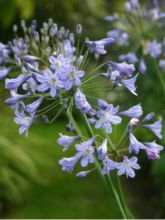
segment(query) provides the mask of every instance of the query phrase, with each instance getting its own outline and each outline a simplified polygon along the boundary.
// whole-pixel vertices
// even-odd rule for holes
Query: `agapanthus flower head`
[[[140,167],[138,163],[137,162],[137,157],[134,156],[129,159],[127,156],[124,156],[124,158],[123,162],[120,162],[116,163],[116,167],[118,170],[118,174],[119,176],[125,174],[126,174],[126,177],[131,177],[131,178],[135,177],[135,173],[134,169],[140,169]]]

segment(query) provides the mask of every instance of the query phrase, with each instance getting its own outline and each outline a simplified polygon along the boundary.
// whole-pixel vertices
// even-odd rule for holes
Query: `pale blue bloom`
[[[90,115],[94,115],[96,112],[91,106],[88,102],[85,96],[80,90],[81,89],[77,89],[75,95],[75,102],[76,108],[83,112],[88,114]]]
[[[138,154],[141,149],[145,149],[145,145],[144,147],[143,143],[139,142],[131,132],[129,135],[130,142],[129,149],[129,153],[135,152],[133,153]]]
[[[136,85],[135,84],[137,79],[137,75],[133,77],[128,79],[123,79],[121,80],[121,84],[129,90],[132,94],[137,95],[136,90]]]
[[[92,170],[88,170],[86,171],[81,171],[76,174],[76,177],[79,178],[83,178],[87,176],[91,171]]]
[[[130,52],[126,54],[123,54],[118,57],[120,61],[123,61],[128,60],[129,63],[133,63],[133,64],[137,62],[138,60],[136,54],[134,52]]]
[[[162,123],[161,125],[162,121],[162,119],[160,116],[159,120],[151,124],[144,124],[143,127],[150,129],[158,138],[162,139]]]
[[[118,19],[119,17],[119,16],[116,12],[111,15],[106,16],[103,18],[107,21],[111,21],[110,22]]]
[[[81,158],[81,162],[80,162],[82,167],[86,167],[88,164],[89,163],[94,163],[94,146],[92,146],[92,145],[96,138],[96,136],[95,136],[91,138],[87,141],[83,142],[79,144],[76,144],[75,147],[78,152],[76,154],[77,157]]]
[[[119,176],[125,174],[126,174],[126,177],[131,177],[131,178],[135,177],[135,173],[134,169],[140,169],[140,167],[138,163],[137,162],[137,157],[134,156],[129,159],[127,156],[124,156],[124,158],[123,162],[120,162],[116,163],[116,167],[118,170],[118,174]]]
[[[148,158],[153,160],[155,159],[159,159],[160,157],[159,153],[163,150],[163,146],[162,146],[158,144],[154,141],[152,142],[145,142],[143,143],[146,148],[145,149],[147,153],[148,157]]]
[[[162,53],[162,44],[157,42],[158,41],[154,40],[152,41],[148,41],[147,45],[145,49],[145,50],[148,55],[149,53],[151,57],[156,58]]]
[[[55,73],[48,69],[47,69],[41,74],[37,74],[36,76],[37,80],[40,84],[37,86],[37,90],[40,92],[44,92],[50,90],[50,94],[53,98],[54,97],[56,96],[59,89],[63,86],[56,73]]]
[[[7,45],[0,43],[0,65],[6,62],[6,60],[7,58],[8,60],[10,51]]]
[[[104,106],[106,106],[106,102],[105,101],[103,105],[102,103],[103,103],[102,101],[104,100],[100,100],[99,99],[98,104],[100,108],[100,109],[101,110],[97,111],[97,114],[98,120],[95,125],[95,128],[103,128],[107,133],[111,133],[112,131],[112,124],[119,124],[121,123],[121,119],[120,117],[116,115],[119,109],[119,106],[115,107],[111,104],[108,104],[107,102],[107,107]]]
[[[17,89],[20,85],[26,81],[29,77],[27,74],[22,74],[18,76],[18,77],[10,79],[6,79],[5,82],[5,87],[9,90],[13,90]]]
[[[8,67],[3,67],[1,68],[0,69],[0,79],[4,79],[10,71],[12,69],[10,67],[6,68]]]
[[[98,159],[101,160],[105,158],[107,151],[107,139],[104,139],[103,143],[102,144],[102,145],[97,148]]]
[[[59,54],[59,55],[56,56],[58,57],[52,56],[49,57],[49,61],[51,65],[50,66],[52,70],[54,70],[60,74],[67,70],[70,65],[71,65],[71,61],[70,58],[66,57],[65,58],[63,54]]]
[[[44,97],[42,96],[35,101],[25,106],[25,111],[32,115],[34,115],[34,114],[39,106],[40,106],[43,101]]]
[[[79,159],[76,155],[72,157],[65,157],[60,160],[59,159],[59,163],[62,167],[62,170],[67,172],[71,172],[74,168],[74,167]]]
[[[115,39],[113,38],[104,38],[106,39],[97,40],[99,41],[94,41],[86,40],[86,43],[90,50],[92,52],[100,54],[106,54],[107,52],[104,48],[104,46],[108,45],[112,45],[115,41]]]
[[[163,69],[165,69],[165,59],[160,59],[159,62],[159,67]]]
[[[57,141],[58,143],[59,144],[63,146],[65,148],[63,149],[64,151],[68,149],[68,148],[75,140],[79,138],[78,136],[72,136],[64,135],[60,133],[60,136]]]
[[[125,62],[120,63],[112,62],[114,61],[111,61],[107,62],[107,65],[112,67],[113,69],[118,71],[120,74],[120,76],[124,77],[125,76],[131,77],[133,72],[135,71],[135,68],[133,64],[129,64]]]
[[[73,60],[75,59],[73,55],[76,50],[76,49],[72,44],[70,40],[66,39],[65,38],[64,43],[63,48],[64,46],[63,50],[65,51],[63,51],[65,56]]]
[[[20,111],[16,110],[15,112],[15,116],[14,121],[20,126],[19,130],[19,134],[21,134],[25,132],[27,137],[28,134],[28,130],[34,120],[34,116],[33,115],[31,116],[27,116],[24,111]]]
[[[125,6],[126,11],[130,11],[134,9],[139,7],[139,1],[137,0],[128,0],[130,1],[126,1]]]
[[[148,113],[143,120],[145,122],[151,120],[155,115],[155,113],[151,112],[152,113]]]
[[[31,93],[34,93],[37,89],[38,84],[37,84],[36,80],[32,77],[29,77],[22,85],[22,89],[27,91]]]
[[[80,86],[81,82],[81,80],[80,80],[85,74],[85,72],[81,70],[77,70],[75,66],[69,66],[67,70],[61,74],[60,79],[63,82],[65,90],[70,90],[73,86],[77,85],[75,86]]]
[[[26,62],[31,63],[35,62],[40,61],[40,58],[35,56],[30,55],[26,55],[23,57],[25,63]]]
[[[146,64],[145,63],[144,58],[141,58],[139,66],[139,73],[145,74],[144,73],[146,72],[147,68]]]
[[[7,99],[5,101],[6,104],[10,105],[15,109],[23,99],[28,97],[29,95],[30,97],[30,94],[26,94],[22,95],[17,93],[15,90],[11,90],[10,93],[11,91],[11,97],[10,97]]]
[[[138,118],[143,114],[143,110],[142,109],[141,104],[137,104],[139,105],[136,105],[132,107],[127,110],[120,112],[119,115],[123,116],[127,116],[133,118]]]
[[[115,162],[112,160],[107,156],[106,155],[103,161],[103,167],[102,172],[103,174],[107,174],[111,171],[115,169],[116,169],[116,162]]]

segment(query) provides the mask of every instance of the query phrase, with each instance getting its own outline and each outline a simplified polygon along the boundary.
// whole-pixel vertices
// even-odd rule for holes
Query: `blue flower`
[[[112,131],[112,124],[119,124],[121,122],[121,118],[120,117],[116,115],[119,109],[119,106],[115,107],[111,104],[106,103],[104,100],[98,100],[98,104],[100,108],[99,112],[98,110],[97,113],[97,117],[99,118],[95,125],[95,128],[100,128],[102,127],[107,133],[111,133]]]
[[[139,142],[132,133],[130,133],[129,138],[130,139],[129,152],[130,153],[135,152],[133,153],[138,154],[140,150],[141,149],[145,149],[145,145],[144,147],[143,143]]]
[[[105,158],[107,151],[107,139],[104,139],[103,143],[102,144],[102,145],[97,148],[98,159],[101,160]]]
[[[112,45],[115,41],[115,39],[113,38],[104,38],[106,39],[97,40],[99,41],[94,41],[86,40],[86,43],[90,50],[90,52],[100,54],[106,54],[107,52],[104,48],[104,46],[108,45]]]
[[[137,75],[129,79],[123,79],[121,80],[121,84],[129,90],[132,94],[137,95],[136,91],[136,87],[135,84],[137,79]]]
[[[62,167],[62,170],[67,172],[71,172],[74,168],[74,167],[76,164],[79,158],[75,155],[76,156],[71,157],[67,157],[63,158],[60,160],[59,159],[59,163]]]
[[[153,160],[155,159],[159,159],[160,157],[159,153],[163,150],[163,146],[162,146],[158,144],[154,141],[152,142],[145,142],[143,143],[146,148],[145,149],[146,153],[147,151],[148,158]]]
[[[83,112],[88,114],[90,115],[94,115],[96,112],[95,111],[91,106],[86,99],[85,95],[79,90],[81,89],[77,89],[75,95],[75,102],[76,108]]]
[[[126,174],[126,177],[131,177],[131,178],[135,177],[135,173],[134,169],[140,169],[140,167],[138,163],[137,162],[137,157],[134,156],[129,159],[127,156],[124,156],[124,158],[123,162],[120,162],[116,163],[116,167],[118,170],[118,174],[119,176],[125,174]]]
[[[37,85],[38,85],[36,81],[33,77],[29,77],[22,85],[22,89],[28,91],[30,93],[35,93],[35,92],[37,89]]]
[[[72,44],[70,40],[66,39],[64,40],[63,51],[65,56],[73,60],[75,59],[73,55],[76,50],[76,49]]]
[[[151,112],[152,113],[148,113],[143,120],[145,122],[151,120],[155,115],[155,113]]]
[[[40,61],[40,58],[35,56],[30,55],[26,55],[23,57],[25,63],[26,62],[31,63],[35,62]]]
[[[57,74],[52,72],[52,71],[48,69],[44,71],[43,74],[38,74],[36,75],[37,81],[41,84],[37,86],[37,90],[40,92],[44,92],[48,90],[50,90],[50,95],[53,97],[55,97],[57,94],[59,88],[62,88],[62,84],[59,80]]]
[[[103,167],[102,172],[103,174],[107,174],[112,170],[116,169],[116,162],[115,162],[112,160],[107,156],[106,155],[103,161]]]
[[[77,157],[81,158],[81,165],[82,167],[86,167],[88,164],[89,163],[94,163],[94,147],[92,145],[96,138],[96,136],[95,136],[91,138],[87,141],[80,143],[81,144],[76,144],[75,146],[77,150],[78,151],[76,155],[77,155]]]
[[[161,135],[162,131],[162,127],[161,122],[162,124],[162,119],[160,116],[159,120],[151,124],[144,124],[143,127],[150,129],[158,138],[162,139],[162,133]]]
[[[82,78],[84,76],[85,72],[81,70],[77,70],[75,66],[69,66],[67,70],[61,74],[61,78],[60,76],[61,81],[63,81],[64,86],[65,90],[70,90],[74,85],[79,86],[80,86],[81,82],[80,78]]]
[[[138,118],[143,114],[143,110],[142,109],[141,104],[137,104],[139,105],[136,105],[132,107],[125,111],[119,112],[119,115],[122,116],[127,116],[133,118]]]
[[[43,101],[44,97],[42,95],[40,98],[33,102],[25,106],[25,111],[32,115],[34,115],[34,114],[37,109],[41,104]]]
[[[7,58],[8,60],[10,51],[7,45],[0,43],[0,65],[4,63],[5,63],[5,62]]]
[[[162,44],[157,42],[158,41],[154,40],[152,41],[148,41],[147,45],[145,49],[145,51],[148,55],[149,53],[151,57],[156,58],[162,53]]]
[[[128,11],[130,11],[134,9],[139,7],[139,1],[137,0],[128,0],[130,1],[126,1],[125,5],[125,9]]]
[[[113,69],[118,71],[120,76],[122,77],[127,76],[127,77],[131,77],[133,72],[135,71],[135,68],[133,64],[129,64],[125,62],[121,63],[117,63],[112,61],[108,61],[110,62],[107,62],[107,65],[112,67]]]
[[[75,140],[79,138],[78,136],[72,136],[64,135],[60,133],[60,136],[58,140],[57,139],[58,144],[62,145],[64,147],[64,151],[68,149],[68,148]]]
[[[12,69],[10,67],[6,68],[8,67],[4,67],[0,68],[0,79],[1,79],[5,78],[10,71]]]
[[[144,73],[146,72],[147,68],[147,67],[143,58],[141,58],[139,66],[139,73],[145,74]]]
[[[11,97],[9,97],[9,98],[5,100],[5,103],[8,105],[10,105],[15,109],[23,99],[31,95],[27,94],[23,95],[16,93],[16,91],[14,90],[9,91],[11,92]]]
[[[136,54],[134,52],[130,52],[126,54],[123,54],[118,57],[120,61],[123,61],[127,59],[129,63],[133,63],[133,64],[137,62],[138,61],[137,58]]]
[[[16,89],[24,82],[30,77],[25,74],[22,74],[17,77],[12,79],[6,79],[5,82],[5,87],[9,90],[15,90]]]
[[[71,60],[69,58],[65,57],[64,56],[63,54],[59,54],[59,55],[56,56],[58,57],[52,56],[49,57],[49,61],[51,65],[50,64],[51,69],[56,71],[56,72],[60,74],[68,69],[68,68],[71,64]]]
[[[33,115],[31,116],[26,116],[25,112],[24,111],[20,111],[16,110],[15,112],[15,116],[14,121],[20,126],[19,130],[19,134],[21,134],[25,132],[26,132],[26,137],[28,134],[28,130],[34,120],[34,116]]]
[[[76,174],[76,177],[79,178],[83,178],[87,176],[91,171],[92,170],[88,170],[86,171],[81,171]]]
[[[163,69],[165,69],[165,59],[160,59],[159,62],[159,67]]]

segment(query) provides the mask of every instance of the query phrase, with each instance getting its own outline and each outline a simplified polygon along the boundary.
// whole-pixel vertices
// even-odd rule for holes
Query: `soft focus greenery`
[[[41,122],[37,123],[30,128],[29,137],[19,136],[18,132],[18,128],[13,121],[13,114],[9,107],[3,103],[8,94],[2,86],[3,82],[0,82],[0,170],[0,209],[2,218],[121,218],[114,199],[107,191],[99,176],[95,173],[83,180],[77,180],[74,175],[63,173],[58,165],[59,158],[62,157],[62,148],[56,142],[59,132],[64,131],[65,123],[63,117],[59,118],[53,125],[46,125]],[[77,23],[83,23],[84,35],[94,39],[105,37],[107,32],[110,28],[110,24],[108,24],[102,19],[105,15],[110,14],[113,10],[120,9],[124,1],[106,0],[41,0],[8,0],[0,0],[0,20],[1,30],[0,41],[6,42],[13,37],[12,32],[12,25],[20,23],[20,19],[24,18],[30,23],[31,19],[35,18],[40,23],[50,17],[54,18],[57,23],[73,30]],[[142,168],[137,174],[135,180],[123,178],[125,193],[127,202],[137,218],[161,218],[165,217],[165,189],[164,187],[165,175],[164,169],[165,165],[165,153],[161,153],[161,160],[152,162],[147,160],[142,153],[140,160]],[[116,96],[114,93],[107,94],[110,100],[117,100],[126,108],[136,103],[141,103],[147,113],[155,110],[158,115],[164,111],[165,104],[161,88],[155,76],[155,71],[152,61],[148,60],[150,67],[149,73],[144,76],[140,76],[138,80],[138,89],[139,97],[135,98],[126,91],[120,93]],[[110,50],[111,56],[114,57],[120,53],[120,49],[114,45]],[[147,132],[136,136],[147,135],[150,139],[150,133]],[[122,131],[118,130],[116,134],[120,135]]]

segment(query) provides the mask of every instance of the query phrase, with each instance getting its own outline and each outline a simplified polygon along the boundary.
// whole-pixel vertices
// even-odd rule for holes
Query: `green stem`
[[[116,200],[120,210],[124,219],[128,219],[122,204],[121,200],[115,187],[113,183],[112,179],[110,175],[108,175],[108,180],[111,187]]]

